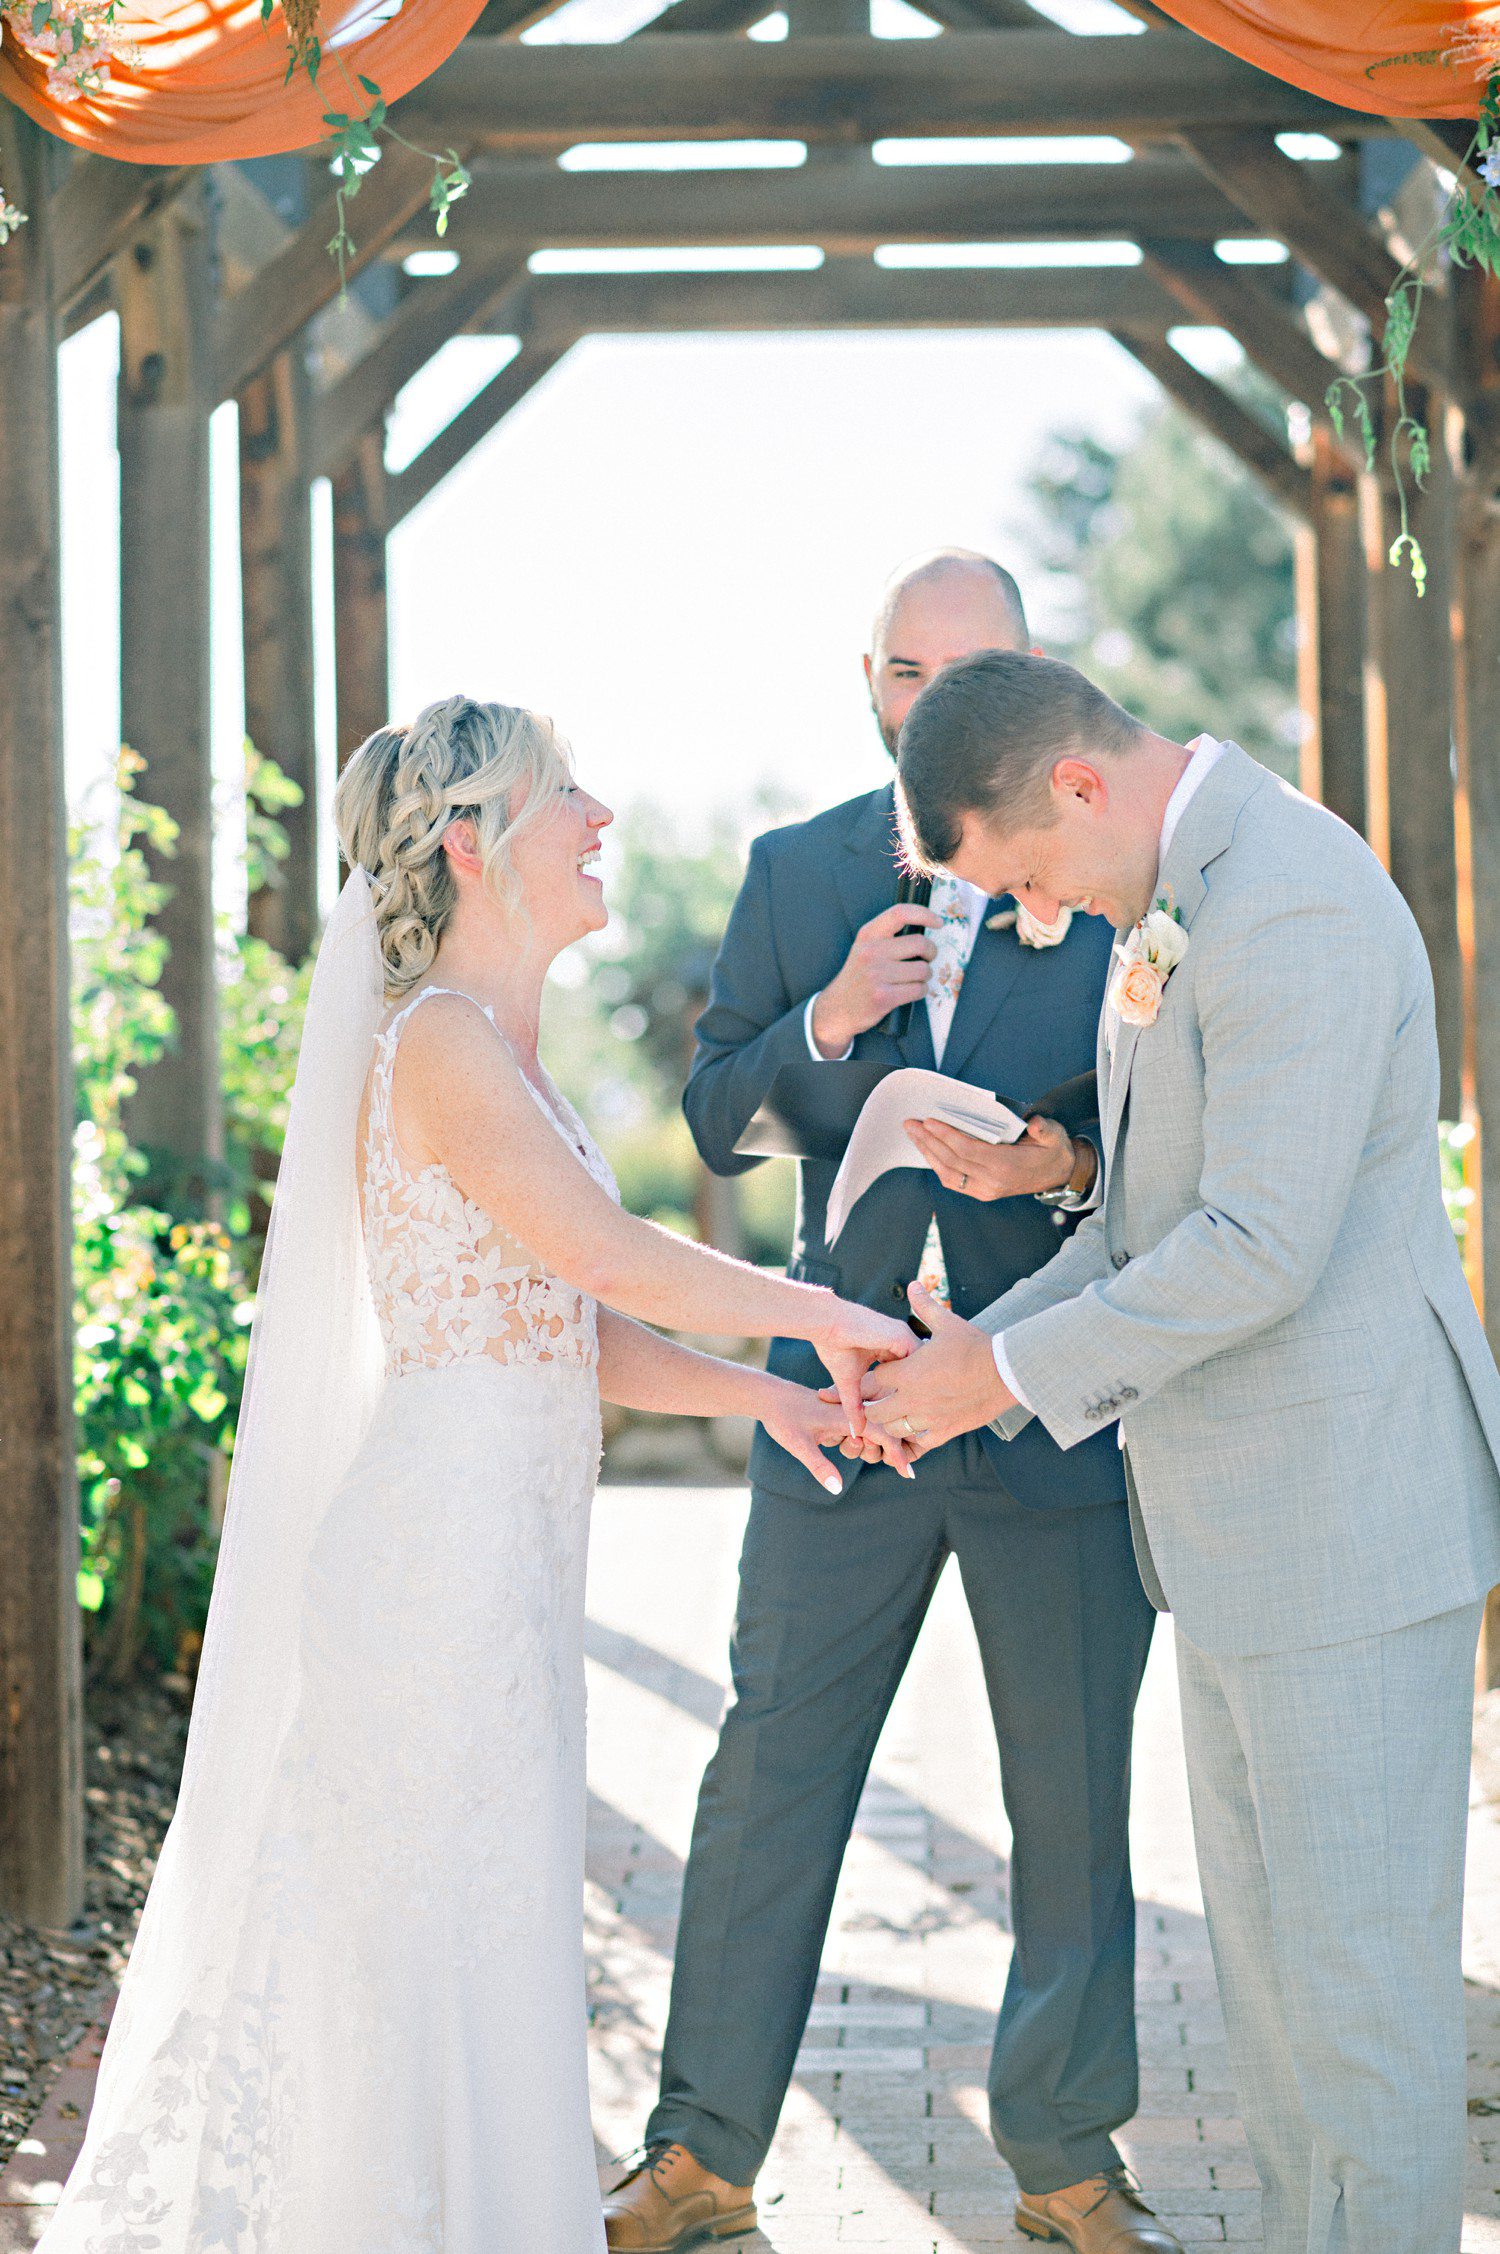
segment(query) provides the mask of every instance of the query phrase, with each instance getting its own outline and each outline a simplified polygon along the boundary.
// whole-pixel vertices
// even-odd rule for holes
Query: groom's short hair
[[[1051,770],[1062,757],[1129,750],[1148,731],[1081,672],[1064,662],[1022,651],[989,651],[956,661],[939,673],[915,701],[900,731],[897,760],[906,855],[919,870],[946,866],[960,844],[964,815],[976,812],[1005,832],[1049,826],[1057,818],[1050,791]]]

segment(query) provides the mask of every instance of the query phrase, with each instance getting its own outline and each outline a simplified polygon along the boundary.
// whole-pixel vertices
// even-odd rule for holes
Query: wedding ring
[[[893,1421],[890,1430],[900,1437],[915,1437],[915,1428],[908,1417],[904,1415]]]
[[[967,1184],[969,1177],[966,1172],[960,1175],[960,1190],[966,1190]]]

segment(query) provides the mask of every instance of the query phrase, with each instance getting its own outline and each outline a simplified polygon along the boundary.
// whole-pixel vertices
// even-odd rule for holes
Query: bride
[[[763,1274],[623,1212],[605,1160],[537,1057],[543,977],[560,949],[608,920],[594,863],[609,811],[573,782],[565,747],[538,715],[454,697],[368,739],[341,778],[334,811],[350,876],[319,950],[262,1282],[226,1524],[182,1786],[105,2051],[86,2143],[41,2244],[48,2254],[587,2254],[604,2248],[588,2114],[581,1906],[584,1798],[583,1582],[601,1399],[662,1412],[752,1415],[836,1492],[840,1479],[823,1451],[860,1433],[859,1374],[911,1343],[906,1328],[816,1288]],[[847,1405],[679,1346],[645,1325],[812,1340]]]

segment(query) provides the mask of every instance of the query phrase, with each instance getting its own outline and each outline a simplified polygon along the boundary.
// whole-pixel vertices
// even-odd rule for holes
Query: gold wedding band
[[[966,1172],[960,1174],[960,1190],[966,1190],[967,1184],[969,1177]]]
[[[903,1415],[893,1422],[890,1429],[899,1437],[915,1437],[915,1429],[909,1418]]]

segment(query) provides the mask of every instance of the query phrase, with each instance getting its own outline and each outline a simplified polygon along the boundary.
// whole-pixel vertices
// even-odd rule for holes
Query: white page
[[[856,1202],[884,1172],[903,1167],[925,1168],[927,1164],[905,1131],[904,1121],[938,1117],[987,1141],[1013,1143],[1025,1132],[1025,1121],[990,1092],[936,1071],[907,1067],[893,1072],[875,1086],[859,1115],[829,1196],[825,1241],[832,1248]]]

